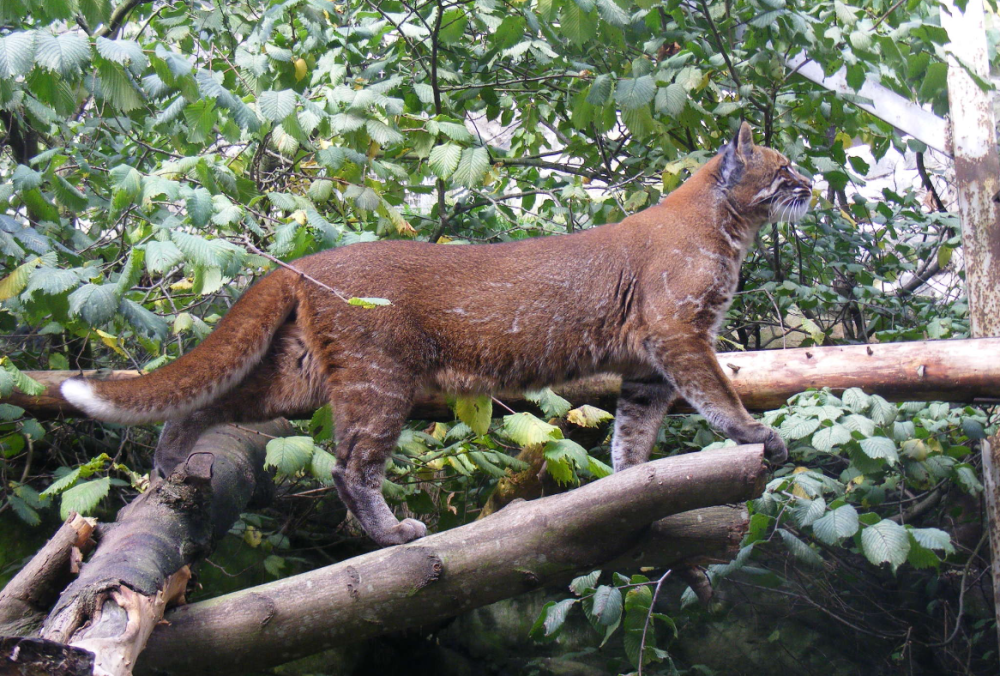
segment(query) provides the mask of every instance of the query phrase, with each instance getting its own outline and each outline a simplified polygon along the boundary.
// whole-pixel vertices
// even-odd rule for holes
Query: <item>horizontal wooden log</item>
[[[811,388],[830,387],[834,392],[857,386],[870,394],[878,394],[891,401],[926,401],[937,400],[961,403],[1000,401],[1000,338],[975,339],[803,348],[749,352],[719,353],[717,358],[748,409],[760,411],[778,408],[792,395]],[[43,396],[31,397],[17,393],[0,401],[20,406],[36,417],[83,416],[59,396],[56,386],[63,380],[79,373],[70,371],[42,371],[26,373],[50,388]],[[620,387],[620,379],[614,376],[597,376],[560,385],[554,389],[574,404],[589,403],[612,409]],[[427,394],[418,399],[410,416],[416,419],[450,419],[454,416],[441,395]],[[534,407],[520,393],[498,396],[508,406],[521,410]],[[114,371],[112,377],[137,377],[137,371]]]
[[[135,672],[149,674],[228,674],[280,664],[334,646],[408,628],[429,626],[455,615],[590,570],[628,554],[663,516],[750,499],[761,494],[767,476],[760,444],[677,456],[634,467],[564,494],[512,504],[488,518],[404,545],[373,552],[335,565],[171,611],[153,634]],[[739,529],[730,520],[722,527],[728,542]],[[684,557],[695,552],[682,548],[676,550]]]

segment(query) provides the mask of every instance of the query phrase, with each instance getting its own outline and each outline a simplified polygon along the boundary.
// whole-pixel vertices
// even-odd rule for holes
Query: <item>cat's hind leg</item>
[[[617,472],[648,460],[664,417],[671,403],[676,397],[674,386],[662,379],[640,381],[625,379],[623,383],[617,405],[611,451],[613,468]]]

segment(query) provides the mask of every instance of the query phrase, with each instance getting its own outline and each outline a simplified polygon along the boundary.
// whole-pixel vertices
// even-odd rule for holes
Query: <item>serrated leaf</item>
[[[819,420],[812,418],[804,418],[794,415],[785,419],[780,426],[779,431],[782,437],[787,440],[797,440],[813,434],[821,424]]]
[[[310,472],[313,477],[328,485],[333,484],[333,471],[336,466],[336,457],[319,447],[314,447],[310,464]]]
[[[861,538],[863,552],[870,562],[876,565],[888,562],[894,570],[900,565],[906,561],[910,546],[909,537],[905,528],[888,519],[883,519],[878,523],[868,526],[862,531]]]
[[[147,270],[152,274],[157,273],[161,274],[167,272],[182,261],[184,256],[180,249],[171,241],[159,241],[153,240],[145,243],[145,262]]]
[[[20,519],[30,526],[36,526],[41,523],[41,519],[37,511],[36,511],[22,499],[14,495],[8,496],[8,503]]]
[[[562,417],[572,408],[572,404],[568,401],[557,394],[550,388],[544,388],[541,390],[525,393],[525,398],[539,406],[547,417]]]
[[[777,531],[781,536],[784,543],[796,558],[810,566],[817,567],[821,567],[823,563],[822,557],[806,543],[790,532],[782,528],[778,528]]]
[[[600,585],[594,592],[591,613],[599,624],[605,626],[612,626],[617,624],[620,620],[624,604],[621,591],[614,586]]]
[[[453,174],[453,179],[458,183],[467,187],[474,187],[481,182],[489,167],[489,154],[484,147],[464,148],[459,162]]]
[[[590,405],[584,405],[568,412],[567,417],[568,421],[582,427],[597,427],[601,424],[610,420],[614,417],[611,413]]]
[[[621,27],[627,25],[630,20],[630,15],[613,0],[596,0],[596,7],[601,17],[610,24]]]
[[[594,588],[601,574],[601,570],[595,570],[588,574],[573,579],[569,586],[571,591],[578,596],[582,596],[590,589]]]
[[[659,112],[665,112],[675,119],[683,112],[688,100],[688,93],[684,86],[676,82],[662,88],[657,92],[656,107]]]
[[[619,81],[615,92],[615,100],[624,111],[635,110],[647,104],[653,100],[656,92],[656,86],[652,75],[645,75],[638,78],[627,78]]]
[[[110,477],[98,479],[82,483],[67,490],[62,494],[60,512],[61,518],[65,520],[71,511],[83,515],[88,515],[97,507],[102,499],[108,495],[110,488]]]
[[[189,216],[193,224],[198,227],[203,227],[208,223],[213,211],[213,199],[211,193],[205,188],[200,187],[193,190],[191,194],[186,201],[186,208]]]
[[[603,105],[608,99],[611,94],[614,83],[613,77],[609,74],[601,74],[596,77],[589,90],[586,97],[586,102],[595,105]]]
[[[452,175],[457,167],[462,156],[462,147],[449,143],[436,146],[432,149],[428,158],[428,167],[440,178],[445,179]]]
[[[130,299],[123,299],[119,309],[120,313],[136,332],[151,340],[162,341],[166,338],[169,328],[164,319]]]
[[[502,431],[506,436],[519,445],[525,447],[543,444],[549,441],[562,438],[561,430],[557,426],[551,425],[539,419],[530,413],[522,412],[503,417]]]
[[[482,436],[488,432],[492,418],[492,399],[488,394],[474,397],[457,397],[454,406],[456,416],[473,430],[477,436]]]
[[[66,77],[74,75],[80,71],[83,65],[90,61],[91,49],[89,41],[76,32],[72,31],[53,36],[45,31],[38,31],[36,40],[35,63],[49,70],[57,72]]]
[[[581,47],[594,38],[596,34],[598,20],[596,12],[583,10],[574,2],[565,2],[561,11],[559,24],[560,30],[574,45]]]
[[[366,129],[370,138],[382,146],[392,146],[403,142],[404,136],[397,130],[376,119],[370,119],[366,121]]]
[[[85,284],[69,295],[69,311],[72,316],[81,316],[91,327],[103,324],[111,320],[117,312],[120,304],[120,293],[114,284],[97,285],[93,284]]]
[[[859,527],[859,521],[857,513],[854,507],[850,505],[843,505],[816,520],[812,525],[813,533],[822,541],[831,545],[836,545],[843,539],[854,535]]]
[[[121,39],[112,40],[99,36],[96,40],[95,46],[101,57],[115,63],[125,65],[134,65],[139,72],[147,66],[148,61],[140,45],[136,41]]]
[[[792,513],[794,518],[800,527],[807,527],[814,524],[826,511],[826,502],[821,496],[813,500],[800,498],[796,500],[792,509]]]
[[[19,31],[10,33],[6,37],[0,38],[0,78],[17,78],[25,75],[32,69],[35,59],[35,53],[36,35],[35,31]]]
[[[272,439],[268,442],[266,447],[265,468],[276,468],[279,475],[284,476],[290,476],[304,469],[311,461],[314,451],[314,443],[312,437],[301,436]]]
[[[262,92],[258,98],[258,106],[264,117],[274,122],[280,122],[293,113],[295,109],[297,100],[297,93],[293,90],[274,91],[270,90]]]
[[[850,388],[845,390],[841,398],[842,402],[854,413],[865,413],[871,404],[871,397],[859,388]]]
[[[863,439],[859,442],[862,451],[869,457],[875,459],[885,459],[891,464],[898,462],[898,454],[895,442],[887,437],[876,436]]]
[[[910,528],[909,533],[918,544],[925,548],[933,550],[942,550],[951,555],[956,551],[951,541],[950,535],[945,531],[935,528]]]
[[[870,417],[878,426],[886,426],[894,422],[898,414],[898,409],[896,405],[889,402],[879,395],[871,395],[871,406]]]
[[[327,202],[330,198],[332,194],[334,185],[332,181],[324,179],[312,181],[307,192],[308,197],[316,203],[320,203]]]
[[[835,423],[833,426],[820,429],[813,434],[812,441],[813,447],[820,451],[831,452],[837,446],[850,442],[852,439],[850,432],[847,428],[840,424]]]
[[[547,608],[544,622],[545,636],[552,636],[561,629],[564,624],[569,611],[578,601],[577,599],[566,599],[552,605]]]
[[[874,432],[876,427],[874,421],[860,414],[852,414],[844,417],[840,422],[845,427],[850,430],[859,432],[865,436],[871,436]]]
[[[4,301],[21,293],[28,284],[33,270],[43,263],[41,258],[35,258],[17,267],[8,275],[0,280],[0,301]]]
[[[143,106],[145,99],[145,95],[138,87],[134,81],[127,73],[124,67],[118,64],[106,61],[101,61],[96,65],[100,79],[100,93],[105,101],[122,112],[129,112]]]

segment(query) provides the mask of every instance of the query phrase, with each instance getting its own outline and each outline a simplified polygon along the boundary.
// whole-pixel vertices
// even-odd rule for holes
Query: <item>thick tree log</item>
[[[638,466],[563,494],[528,502],[516,502],[490,517],[404,545],[377,551],[325,568],[177,609],[166,614],[167,624],[157,627],[137,667],[137,673],[174,674],[239,673],[285,662],[333,646],[407,628],[430,625],[455,615],[624,558],[663,516],[716,505],[743,501],[760,495],[767,476],[760,445],[735,447],[672,457]],[[728,547],[738,529],[731,516],[721,528]],[[695,551],[675,544],[674,553],[686,558]]]
[[[97,521],[72,513],[56,533],[0,592],[0,635],[13,636],[26,636],[35,632],[61,591],[71,579],[74,560],[79,561],[80,552],[92,545],[90,539]]]
[[[749,410],[769,410],[782,406],[790,396],[810,388],[828,387],[836,391],[858,386],[870,394],[878,394],[892,401],[921,401],[937,400],[964,403],[1000,400],[1000,338],[975,339],[807,348],[721,353],[716,356]],[[40,371],[26,373],[51,388],[39,398],[16,394],[0,401],[20,406],[36,417],[47,418],[59,415],[84,416],[60,398],[55,386],[78,371]],[[575,404],[591,403],[613,410],[621,380],[613,376],[599,376],[567,383],[554,389]],[[411,417],[418,419],[450,419],[454,416],[441,395],[425,395],[416,402]],[[519,393],[500,396],[507,406],[523,409],[533,407]],[[136,371],[114,371],[112,377],[137,377]]]
[[[249,503],[259,484],[271,481],[263,468],[266,442],[270,437],[290,434],[288,422],[280,421],[244,428],[224,426],[211,429],[200,438],[184,463],[168,478],[158,482],[120,511],[115,524],[103,524],[98,531],[100,541],[92,557],[82,567],[79,576],[65,589],[41,630],[42,638],[92,651],[95,655],[95,675],[127,676],[169,602],[181,598],[190,575],[188,565],[208,554]]]

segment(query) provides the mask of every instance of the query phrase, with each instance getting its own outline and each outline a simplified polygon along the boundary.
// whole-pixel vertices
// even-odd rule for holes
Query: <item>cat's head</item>
[[[812,196],[811,180],[798,172],[784,155],[770,148],[754,145],[750,126],[743,121],[737,136],[720,151],[716,174],[717,182],[731,200],[743,210],[762,215],[769,221],[781,221],[796,222],[804,216],[809,207]]]

